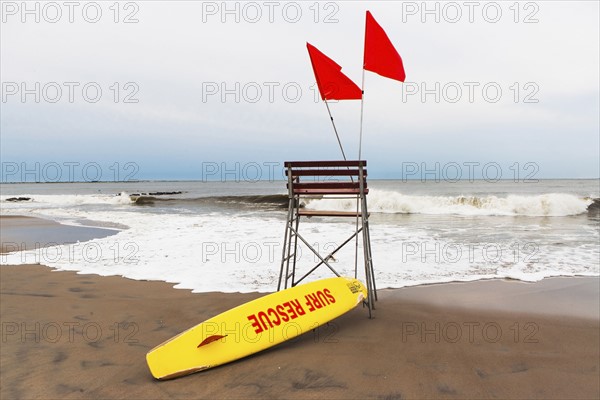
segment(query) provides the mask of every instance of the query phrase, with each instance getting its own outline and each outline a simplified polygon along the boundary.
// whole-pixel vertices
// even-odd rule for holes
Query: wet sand
[[[45,219],[25,216],[14,216],[0,215],[0,253],[37,249],[52,246],[76,243],[109,236],[116,233],[116,230],[93,227],[64,225],[57,222]]]
[[[269,350],[223,366],[171,381],[156,381],[145,364],[145,353],[161,342],[221,312],[260,296],[260,294],[193,293],[172,288],[172,284],[56,271],[41,265],[0,266],[0,318],[2,327],[0,353],[0,399],[121,399],[125,398],[180,399],[216,398],[375,399],[440,398],[444,399],[487,398],[600,399],[600,278],[554,278],[535,283],[498,280],[425,286],[391,290],[380,290],[373,319],[368,318],[367,310],[359,307],[328,324]]]

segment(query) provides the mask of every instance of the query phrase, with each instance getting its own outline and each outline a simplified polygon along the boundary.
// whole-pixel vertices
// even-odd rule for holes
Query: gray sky
[[[79,177],[88,165],[99,166],[105,181],[134,171],[137,179],[205,179],[212,167],[242,171],[245,166],[268,166],[290,159],[339,159],[341,155],[324,105],[319,99],[305,43],[310,42],[342,66],[345,73],[361,86],[365,10],[369,9],[388,34],[404,61],[407,77],[405,84],[365,72],[363,158],[368,160],[372,177],[402,178],[415,168],[429,169],[455,177],[457,164],[464,180],[470,168],[478,177],[489,164],[507,180],[532,174],[537,178],[590,178],[599,176],[599,3],[595,1],[476,2],[275,2],[169,2],[163,1],[105,2],[26,2],[3,1],[2,5],[1,50],[1,149],[3,181],[19,180],[23,172],[53,180],[59,172],[64,180],[72,173]],[[346,101],[330,105],[348,157],[357,158],[361,101]]]

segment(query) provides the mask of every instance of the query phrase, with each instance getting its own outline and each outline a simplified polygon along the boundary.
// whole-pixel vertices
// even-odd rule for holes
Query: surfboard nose
[[[348,278],[348,287],[352,292],[353,293],[358,294],[357,303],[357,304],[368,298],[368,292],[366,286],[363,284],[357,279]]]
[[[363,297],[361,300],[366,300],[368,297],[368,292],[366,286],[361,283],[361,282],[357,280],[358,284],[360,284],[361,289],[360,290]]]

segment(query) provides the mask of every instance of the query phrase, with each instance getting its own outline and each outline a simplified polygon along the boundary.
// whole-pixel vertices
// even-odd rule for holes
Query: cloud
[[[563,165],[559,172],[568,176],[597,176],[598,152],[599,45],[598,2],[561,3],[557,2],[497,3],[500,11],[484,2],[471,9],[463,3],[419,2],[338,2],[317,3],[291,2],[178,2],[119,3],[118,16],[108,3],[99,3],[103,16],[93,24],[80,8],[74,9],[72,24],[64,4],[59,22],[48,22],[56,14],[40,5],[40,23],[28,15],[24,24],[19,12],[5,14],[0,43],[3,90],[1,152],[3,159],[24,159],[52,154],[56,158],[73,157],[74,150],[92,159],[96,156],[141,159],[153,170],[160,170],[160,162],[193,164],[198,157],[213,160],[251,157],[269,159],[288,158],[339,157],[339,151],[325,107],[318,99],[305,44],[309,40],[344,67],[344,72],[361,85],[364,11],[370,9],[396,45],[405,62],[407,81],[404,85],[369,72],[365,74],[364,136],[365,155],[384,165],[391,165],[409,148],[411,157],[454,159],[473,156],[510,163],[516,158]],[[332,112],[349,154],[357,154],[361,102],[332,103]],[[44,149],[33,151],[24,144],[44,142]],[[55,100],[56,85],[62,89],[61,99]],[[557,157],[555,148],[570,149]],[[97,87],[102,91],[99,100],[93,97]],[[589,162],[579,163],[582,153]],[[17,84],[18,93],[8,94]]]

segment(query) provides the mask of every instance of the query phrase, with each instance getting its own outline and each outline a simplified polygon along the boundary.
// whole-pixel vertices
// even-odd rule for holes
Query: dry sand
[[[47,399],[202,398],[325,398],[329,399],[484,398],[565,398],[600,399],[600,319],[598,315],[600,284],[599,278],[558,278],[530,284],[520,282],[492,281],[437,285],[380,291],[374,319],[368,319],[366,309],[358,308],[312,332],[261,353],[223,366],[171,381],[155,381],[145,365],[145,353],[159,343],[212,316],[259,296],[255,294],[193,293],[174,289],[169,283],[133,281],[119,277],[103,277],[56,271],[41,265],[0,266],[0,310],[2,329],[0,353],[0,399],[43,398]]]

